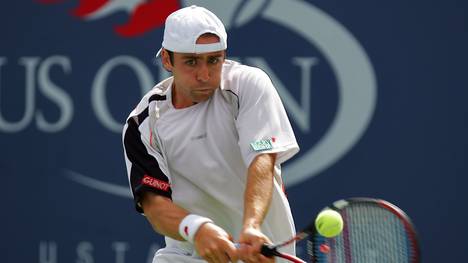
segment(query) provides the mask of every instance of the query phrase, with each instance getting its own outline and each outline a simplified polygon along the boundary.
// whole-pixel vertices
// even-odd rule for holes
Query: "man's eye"
[[[187,60],[186,59],[185,64],[188,65],[192,66],[196,64],[196,60],[194,59],[189,59],[191,60]]]
[[[214,58],[210,58],[209,61],[210,64],[215,64],[219,62],[219,58],[217,57],[212,57]]]

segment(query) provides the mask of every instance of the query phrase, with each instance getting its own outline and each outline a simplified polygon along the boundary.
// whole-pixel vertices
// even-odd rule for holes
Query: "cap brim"
[[[162,46],[158,51],[155,57],[157,58],[161,56],[162,50]]]

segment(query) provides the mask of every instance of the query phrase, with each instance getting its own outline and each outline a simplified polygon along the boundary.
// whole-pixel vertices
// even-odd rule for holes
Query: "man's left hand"
[[[241,260],[242,260],[246,263],[254,263],[258,262],[263,263],[271,263],[275,262],[275,258],[270,258],[265,256],[260,253],[261,247],[264,243],[270,244],[271,242],[268,237],[263,234],[259,229],[252,227],[248,227],[243,229],[240,235],[239,242],[240,245],[238,254]]]

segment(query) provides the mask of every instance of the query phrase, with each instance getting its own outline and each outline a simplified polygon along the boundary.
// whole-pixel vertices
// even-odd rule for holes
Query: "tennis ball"
[[[329,209],[327,209],[320,212],[315,221],[315,226],[319,234],[320,234],[325,237],[329,238],[334,237],[340,234],[343,229],[343,220],[341,216],[337,211]]]

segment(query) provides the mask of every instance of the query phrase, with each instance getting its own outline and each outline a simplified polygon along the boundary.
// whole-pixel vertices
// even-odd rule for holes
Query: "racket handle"
[[[263,244],[260,251],[261,254],[267,257],[279,256],[280,254],[276,249],[276,247],[272,245],[264,244]],[[240,248],[241,245],[238,243],[234,243],[234,245],[236,248]]]
[[[294,263],[307,263],[301,259],[291,255],[284,253],[279,252],[276,247],[272,245],[264,244],[261,248],[261,254],[262,254],[267,257],[272,257],[274,256],[282,258]]]
[[[272,245],[264,244],[263,244],[260,251],[261,253],[262,254],[267,257],[279,256],[280,254],[276,249],[276,247]]]
[[[301,260],[301,259],[291,255],[279,252],[274,245],[263,244],[261,248],[261,254],[267,257],[274,257],[274,256],[282,258],[294,263],[306,263],[305,261]],[[239,249],[240,245],[239,243],[234,243],[235,247]]]

